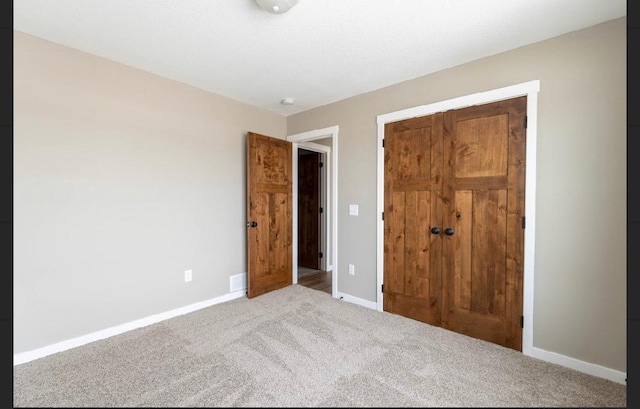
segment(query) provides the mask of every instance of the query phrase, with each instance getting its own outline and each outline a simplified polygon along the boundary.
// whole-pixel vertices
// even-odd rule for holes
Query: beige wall
[[[278,115],[21,33],[14,34],[14,355],[230,293],[229,276],[246,272],[245,251],[246,130],[284,138],[286,134],[286,119]],[[184,283],[185,269],[193,269],[193,282]]]
[[[626,373],[626,17],[553,39],[449,69],[288,117],[288,133],[292,134],[335,125],[339,125],[338,291],[372,302],[376,302],[376,176],[377,134],[376,119],[378,115],[534,80],[540,80],[538,108],[537,181],[534,306],[534,347]],[[359,216],[348,216],[349,203],[359,204]],[[356,264],[356,274],[352,276],[347,273],[348,263]]]

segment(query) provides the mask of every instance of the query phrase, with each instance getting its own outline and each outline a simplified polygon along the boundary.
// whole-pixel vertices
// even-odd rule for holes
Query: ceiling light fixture
[[[273,14],[284,14],[299,2],[299,0],[256,0],[259,6],[266,11]]]
[[[281,104],[286,106],[295,104],[294,103],[294,99],[292,98],[284,98],[281,102]]]

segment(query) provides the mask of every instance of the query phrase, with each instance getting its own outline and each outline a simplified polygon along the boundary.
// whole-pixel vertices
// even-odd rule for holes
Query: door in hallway
[[[316,270],[320,268],[319,258],[320,258],[319,228],[320,218],[320,199],[319,195],[320,187],[320,154],[316,152],[303,149],[298,149],[299,153],[298,158],[298,266],[305,267]]]

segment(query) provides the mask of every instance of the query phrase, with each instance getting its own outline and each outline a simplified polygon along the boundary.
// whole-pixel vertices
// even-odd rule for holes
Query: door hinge
[[[322,168],[323,168],[323,162],[319,162],[319,167]]]
[[[526,219],[523,215],[522,220],[522,228],[525,229],[526,227]]]
[[[384,212],[382,212],[382,219],[384,222]]]
[[[524,318],[525,317],[521,316],[520,321],[520,327],[523,328],[524,328]]]
[[[322,214],[323,212],[323,207],[320,207],[319,209],[319,213]]]
[[[382,141],[382,145],[383,149],[385,146],[385,142],[383,141],[385,141],[383,137]]]
[[[323,253],[321,252],[319,252],[319,258],[323,258]]]
[[[524,127],[526,130],[528,122],[528,118],[526,115],[524,118]]]
[[[384,290],[384,286],[382,283],[381,287],[381,291],[383,294]]]

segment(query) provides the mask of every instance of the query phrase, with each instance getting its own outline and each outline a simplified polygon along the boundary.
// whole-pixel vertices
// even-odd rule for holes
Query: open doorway
[[[288,136],[287,139],[293,143],[293,194],[294,198],[293,209],[293,241],[292,245],[293,265],[293,271],[292,284],[310,284],[300,282],[299,276],[304,276],[307,268],[313,268],[314,264],[307,265],[305,261],[299,262],[300,253],[299,246],[304,244],[304,240],[298,240],[299,233],[304,235],[305,228],[297,227],[300,222],[304,223],[305,216],[300,217],[299,192],[299,160],[301,156],[317,157],[319,162],[316,169],[319,170],[318,183],[303,183],[309,190],[316,188],[312,186],[317,185],[319,207],[315,214],[318,218],[317,233],[310,234],[309,245],[312,251],[310,258],[312,263],[315,258],[318,264],[317,270],[327,273],[320,277],[315,277],[316,282],[306,286],[330,293],[332,297],[337,298],[337,261],[338,257],[337,242],[337,169],[338,127],[335,126]],[[317,256],[313,256],[313,248],[317,249]],[[313,246],[313,239],[317,240],[317,245]],[[310,226],[316,225],[312,221]],[[309,160],[314,163],[314,158]]]
[[[324,164],[326,160],[326,153],[299,147],[298,152],[298,187],[297,191],[298,203],[297,261],[298,269],[298,284],[331,294],[331,273],[327,271],[325,254],[326,250],[326,219],[325,215],[326,201],[326,176],[324,170]]]

